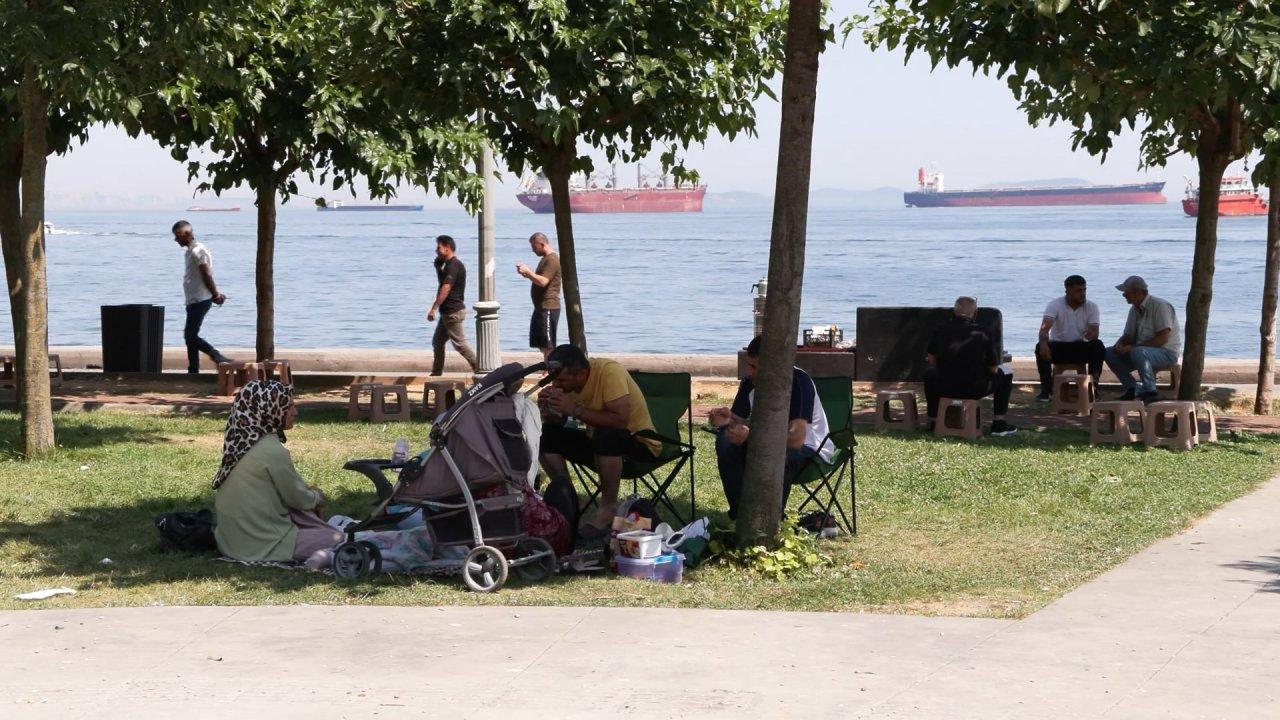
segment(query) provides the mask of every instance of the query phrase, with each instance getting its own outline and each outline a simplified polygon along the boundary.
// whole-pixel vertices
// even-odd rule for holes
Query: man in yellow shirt
[[[560,345],[547,356],[548,364],[557,374],[551,386],[541,391],[540,402],[546,415],[541,440],[541,462],[549,477],[569,479],[566,461],[593,468],[599,476],[601,495],[596,514],[579,530],[583,539],[596,539],[608,532],[616,509],[624,458],[644,462],[653,460],[661,450],[661,443],[655,439],[637,437],[636,433],[654,429],[644,396],[628,372],[618,362],[607,359],[589,359],[577,346]],[[566,418],[574,418],[583,425],[583,429],[566,426]]]

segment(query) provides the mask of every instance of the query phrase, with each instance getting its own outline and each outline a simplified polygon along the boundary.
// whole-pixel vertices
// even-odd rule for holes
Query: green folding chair
[[[651,494],[654,504],[663,508],[682,526],[697,517],[692,437],[693,427],[691,374],[685,373],[663,373],[631,371],[631,375],[644,396],[655,430],[636,433],[638,437],[656,439],[662,443],[660,453],[651,461],[645,463],[624,458],[622,479],[632,481],[632,492],[637,493],[641,485]],[[669,494],[672,484],[687,467],[688,472],[691,515],[688,519],[676,508]],[[596,502],[601,494],[598,479],[590,468],[572,464],[573,471],[588,494],[587,506]],[[685,424],[685,433],[681,429],[682,420]],[[685,442],[681,437],[688,437],[691,442]]]
[[[827,419],[829,431],[819,448],[833,447],[835,451],[830,462],[822,460],[821,455],[815,455],[799,470],[792,484],[804,492],[805,496],[799,507],[800,515],[812,507],[831,515],[846,532],[857,534],[856,493],[856,442],[851,423],[853,406],[852,379],[848,377],[814,378],[817,393]],[[850,512],[846,512],[839,494],[847,477],[850,487]]]

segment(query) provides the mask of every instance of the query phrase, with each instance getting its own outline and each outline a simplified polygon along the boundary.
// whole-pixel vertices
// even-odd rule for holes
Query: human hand
[[[217,293],[212,297],[213,303],[220,306],[224,304],[227,299],[226,295],[222,293]]]
[[[742,445],[747,441],[749,434],[749,427],[742,424],[728,426],[724,431],[726,437],[733,445]]]
[[[427,316],[429,322],[434,322],[436,319],[436,311],[433,307],[433,309],[429,310]]]
[[[519,274],[524,277],[528,278],[532,274],[529,268],[525,264],[521,263],[516,263],[516,269]]]
[[[727,426],[731,421],[731,414],[728,408],[721,407],[710,409],[708,416],[708,423],[717,428]]]
[[[1117,352],[1122,354],[1126,354],[1130,351],[1133,346],[1131,344],[1121,341],[1117,341],[1114,348]]]
[[[566,416],[572,415],[578,402],[570,395],[557,388],[547,388],[551,392],[544,391],[548,407],[556,413]]]

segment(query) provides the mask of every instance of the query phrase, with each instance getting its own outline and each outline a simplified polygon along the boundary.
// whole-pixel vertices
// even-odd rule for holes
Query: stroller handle
[[[346,462],[342,468],[364,475],[371,480],[375,487],[379,501],[384,501],[391,497],[394,489],[392,484],[383,471],[390,469],[399,469],[404,466],[404,462],[394,462],[390,460],[376,459],[359,459]]]

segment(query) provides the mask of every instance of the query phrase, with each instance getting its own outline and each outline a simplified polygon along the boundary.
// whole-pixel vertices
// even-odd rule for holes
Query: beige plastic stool
[[[876,400],[875,426],[876,430],[899,429],[915,430],[918,423],[917,397],[915,391],[891,390],[877,391]],[[901,413],[895,413],[893,406],[894,401],[901,402]]]
[[[370,419],[371,415],[374,391],[378,385],[374,383],[353,383],[349,388],[348,420]]]
[[[289,385],[293,384],[291,372],[290,361],[286,359],[272,359],[262,361],[263,377],[268,380],[276,380],[284,384]]]
[[[52,367],[51,382],[51,386],[63,386],[63,369],[59,354],[49,354],[48,359]]]
[[[1144,442],[1147,447],[1165,447],[1188,450],[1192,449],[1198,442],[1198,435],[1195,403],[1191,401],[1160,401],[1147,405],[1144,426]]]
[[[226,396],[234,396],[240,388],[253,379],[262,379],[262,368],[258,363],[238,362],[217,363],[217,387],[216,394]]]
[[[408,399],[407,386],[400,384],[375,385],[372,390],[372,399],[369,419],[373,422],[407,422],[411,420],[411,411]],[[394,397],[394,401],[388,402],[389,397]]]
[[[1096,394],[1096,388],[1090,375],[1083,373],[1065,373],[1054,376],[1052,400],[1052,412],[1056,414],[1066,412],[1074,413],[1080,416],[1089,416]]]
[[[1101,444],[1130,444],[1143,440],[1146,424],[1145,413],[1146,407],[1142,401],[1105,401],[1094,403],[1092,410],[1090,442],[1092,447]],[[1140,429],[1134,431],[1132,423],[1136,419]]]
[[[939,413],[935,427],[935,437],[958,437],[972,439],[980,439],[982,435],[981,430],[980,404],[978,400],[964,399],[955,399],[942,397],[939,401]]]
[[[462,381],[454,380],[437,379],[425,381],[423,391],[423,407],[426,418],[431,421],[454,405],[466,389],[466,385]]]
[[[1172,367],[1158,369],[1154,372],[1157,382],[1157,391],[1160,389],[1159,384],[1159,377],[1161,373],[1168,373],[1170,377],[1170,381],[1166,387],[1171,393],[1175,395],[1180,385],[1181,375],[1181,364],[1174,364]]]
[[[1052,376],[1063,374],[1073,373],[1082,375],[1087,373],[1087,365],[1083,364],[1069,363],[1064,364],[1054,364],[1052,367]]]
[[[1197,402],[1196,407],[1197,433],[1199,443],[1211,442],[1216,443],[1218,439],[1216,427],[1216,409],[1212,402]]]

